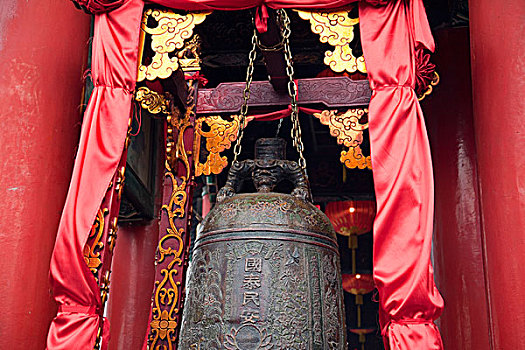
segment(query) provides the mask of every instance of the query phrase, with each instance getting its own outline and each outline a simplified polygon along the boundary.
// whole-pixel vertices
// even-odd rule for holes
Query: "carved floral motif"
[[[427,88],[422,94],[418,96],[418,100],[421,101],[427,96],[431,94],[433,90],[433,87],[439,84],[440,78],[440,77],[437,72],[433,72],[433,77],[430,83],[427,87]]]
[[[195,94],[194,87],[190,81],[186,112],[182,115],[178,109],[173,108],[167,116],[167,135],[165,173],[167,183],[171,184],[172,188],[169,200],[162,207],[161,227],[166,227],[158,242],[156,266],[158,270],[155,283],[149,337],[149,349],[175,349],[177,344],[179,322],[181,314],[181,307],[182,281],[184,270],[184,253],[187,248],[186,241],[186,231],[189,214],[188,202],[189,182],[192,177],[192,170],[190,166],[190,161],[191,150],[185,143],[184,137],[186,130],[193,127],[195,103],[193,98]]]

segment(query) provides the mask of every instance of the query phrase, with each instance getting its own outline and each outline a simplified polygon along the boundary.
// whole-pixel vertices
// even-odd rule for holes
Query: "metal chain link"
[[[239,127],[237,133],[237,137],[236,142],[234,148],[234,157],[233,161],[235,164],[238,160],[238,157],[241,152],[242,148],[242,143],[241,143],[243,136],[246,122],[246,118],[248,111],[248,101],[250,97],[250,88],[252,81],[253,77],[254,65],[257,54],[256,50],[257,46],[257,35],[255,28],[252,38],[252,48],[249,54],[249,62],[246,74],[246,84],[243,93],[243,105],[241,106],[240,113]]]
[[[292,63],[292,57],[290,48],[289,39],[291,33],[290,20],[284,8],[277,11],[282,24],[281,28],[283,39],[284,54],[286,63],[286,72],[289,79],[287,86],[289,95],[291,99],[291,119],[292,123],[291,136],[293,145],[296,149],[299,155],[298,163],[306,175],[306,161],[304,157],[304,146],[302,140],[301,128],[299,120],[299,109],[297,103],[297,86],[294,80],[294,69]],[[246,74],[246,84],[243,93],[243,104],[240,110],[240,116],[239,125],[236,142],[234,146],[234,156],[233,163],[237,162],[242,149],[242,140],[244,132],[248,110],[248,101],[250,97],[250,88],[253,77],[254,65],[257,53],[258,41],[256,29],[252,37],[252,48],[249,54],[249,62]],[[282,118],[279,123],[276,135],[278,135],[282,124]]]
[[[290,20],[285,10],[283,9],[277,10],[283,25],[282,32],[284,44],[284,53],[286,64],[286,72],[289,79],[287,87],[288,87],[288,92],[291,99],[291,119],[292,123],[291,136],[293,143],[293,145],[296,149],[299,155],[298,165],[306,172],[306,161],[304,157],[304,146],[302,140],[301,128],[299,120],[299,111],[297,103],[297,91],[298,91],[296,83],[293,77],[294,75],[294,69],[292,63],[292,57],[290,47],[289,38],[291,33]]]

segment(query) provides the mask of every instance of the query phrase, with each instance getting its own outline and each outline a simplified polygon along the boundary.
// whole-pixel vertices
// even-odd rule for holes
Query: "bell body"
[[[313,350],[346,349],[346,335],[339,258],[334,230],[328,218],[319,210],[307,201],[292,195],[271,192],[263,193],[237,194],[223,200],[214,207],[203,222],[203,228],[197,237],[189,271],[179,345],[180,350],[213,350],[217,349],[240,350]]]

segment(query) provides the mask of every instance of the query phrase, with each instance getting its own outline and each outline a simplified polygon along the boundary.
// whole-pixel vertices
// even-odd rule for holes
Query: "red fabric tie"
[[[92,316],[93,315],[98,315],[97,308],[98,307],[92,306],[71,305],[60,305],[57,312],[62,313],[68,312],[71,313],[79,313],[88,315]]]
[[[255,20],[255,24],[256,28],[259,33],[265,33],[267,30],[267,24],[269,16],[267,6],[263,4],[263,5],[258,6],[256,9]]]

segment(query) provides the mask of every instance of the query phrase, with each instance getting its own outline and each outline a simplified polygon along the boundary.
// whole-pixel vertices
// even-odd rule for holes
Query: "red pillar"
[[[476,152],[473,123],[472,94],[471,90],[469,36],[468,27],[443,29],[434,34],[438,50],[431,60],[436,63],[441,80],[435,91],[422,102],[426,118],[434,165],[435,195],[434,257],[435,279],[445,301],[445,308],[439,322],[445,349],[464,349],[489,350],[488,311],[483,263]]]
[[[59,220],[69,183],[80,127],[80,108],[83,66],[86,60],[90,17],[74,8],[70,2],[61,0],[44,1],[38,0],[0,1],[0,146],[0,212],[2,216],[0,223],[0,269],[3,278],[0,284],[1,349],[44,349],[49,324],[55,313],[56,306],[49,292],[48,274],[50,257],[54,243]]]
[[[109,304],[108,306],[111,329],[110,350],[126,350],[141,349],[146,335],[148,324],[155,273],[155,253],[157,246],[159,227],[159,223],[156,219],[146,224],[125,224],[120,226],[117,235],[111,280]]]
[[[503,350],[525,349],[525,338],[523,332],[525,325],[524,301],[525,297],[525,113],[525,70],[524,66],[525,48],[525,2],[521,0],[496,1],[492,0],[470,0],[470,22],[474,117],[480,184],[482,222],[488,287],[492,345],[494,349]]]

